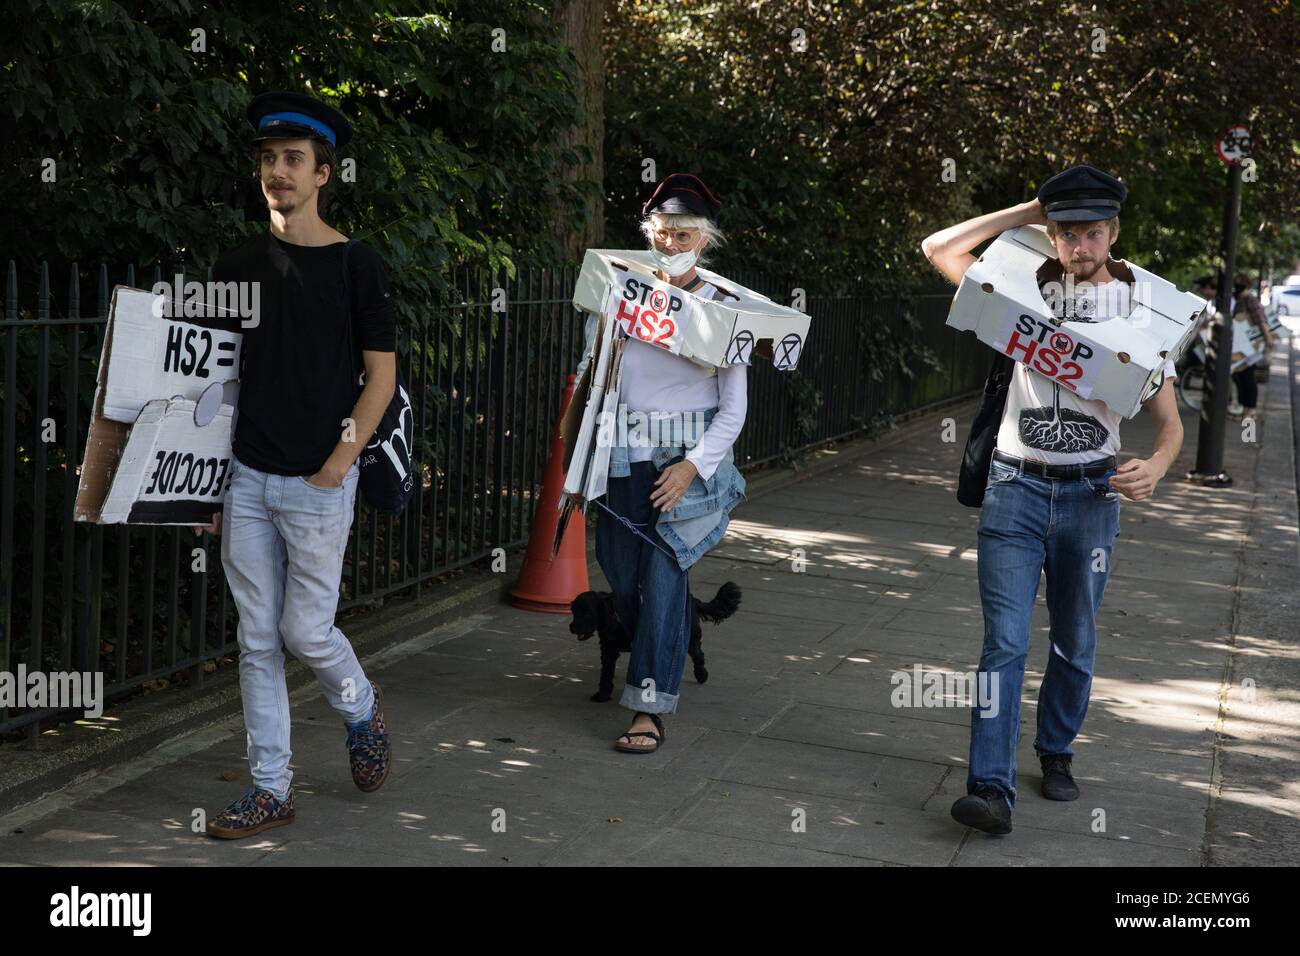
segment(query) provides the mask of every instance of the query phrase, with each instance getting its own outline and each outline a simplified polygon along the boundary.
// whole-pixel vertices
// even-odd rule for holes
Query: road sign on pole
[[[1232,124],[1226,128],[1216,144],[1216,151],[1221,161],[1230,166],[1237,164],[1251,155],[1252,140],[1248,127],[1243,124]]]
[[[1217,314],[1207,358],[1209,363],[1204,386],[1205,392],[1200,411],[1196,465],[1187,478],[1214,487],[1226,487],[1232,484],[1232,478],[1222,467],[1232,360],[1232,324],[1231,307],[1240,207],[1243,161],[1249,158],[1252,145],[1249,129],[1243,124],[1233,124],[1227,128],[1216,143],[1216,154],[1228,167],[1228,197],[1225,209],[1219,280],[1216,305]]]

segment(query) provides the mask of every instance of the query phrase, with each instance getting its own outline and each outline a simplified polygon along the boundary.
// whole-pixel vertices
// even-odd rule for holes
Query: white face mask
[[[653,254],[658,267],[666,274],[671,277],[676,277],[687,273],[696,265],[697,255],[695,251],[687,251],[670,256],[656,249],[652,249]]]

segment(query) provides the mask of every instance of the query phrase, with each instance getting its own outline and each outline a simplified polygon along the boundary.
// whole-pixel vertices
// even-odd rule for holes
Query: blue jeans
[[[283,798],[291,785],[290,714],[284,663],[284,648],[312,668],[331,706],[350,724],[368,717],[375,697],[349,641],[334,624],[344,553],[351,525],[360,469],[354,463],[340,488],[316,487],[300,477],[268,474],[231,458],[231,483],[224,502],[222,525],[222,563],[238,612],[239,676],[253,782]]]
[[[1039,695],[1035,749],[1038,756],[1073,753],[1070,746],[1082,727],[1088,707],[1096,645],[1095,620],[1109,574],[1113,545],[1119,530],[1119,495],[1108,486],[1115,469],[1093,478],[1046,479],[994,460],[991,465],[978,531],[978,576],[984,620],[984,636],[977,686],[996,684],[997,707],[973,707],[967,793],[982,785],[995,784],[1015,806],[1016,750],[1019,741],[1021,692],[1040,571],[1046,574],[1051,649]]]
[[[608,478],[605,503],[613,512],[637,525],[639,531],[656,542],[652,546],[602,509],[598,517],[596,547],[598,561],[613,591],[616,615],[632,639],[625,688],[619,703],[632,710],[648,713],[675,713],[689,645],[691,619],[688,572],[680,568],[676,559],[654,526],[660,512],[651,504],[650,496],[660,472],[650,461],[631,462],[629,476]]]

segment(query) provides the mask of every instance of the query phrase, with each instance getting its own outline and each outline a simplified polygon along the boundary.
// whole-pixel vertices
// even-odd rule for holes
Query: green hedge
[[[266,222],[265,206],[243,147],[246,104],[255,93],[279,88],[313,93],[340,107],[354,124],[355,136],[339,158],[355,160],[355,182],[338,181],[330,222],[378,246],[389,264],[403,322],[420,328],[430,301],[441,296],[451,262],[512,266],[520,257],[553,262],[560,254],[549,229],[535,228],[580,209],[577,189],[556,175],[576,158],[559,144],[559,132],[576,119],[572,55],[557,42],[546,2],[354,0],[291,7],[247,0],[214,4],[169,0],[131,4],[19,0],[8,22],[1,102],[8,142],[0,150],[0,249],[20,251],[24,276],[36,262],[94,261],[207,264]],[[41,182],[44,161],[54,160],[57,182]],[[505,51],[493,51],[494,31],[504,31]]]

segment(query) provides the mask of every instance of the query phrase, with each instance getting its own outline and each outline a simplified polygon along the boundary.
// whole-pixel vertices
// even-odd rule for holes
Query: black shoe
[[[953,804],[951,812],[954,819],[963,824],[990,834],[1001,835],[1011,832],[1011,809],[1008,800],[1001,790],[991,785],[982,785],[977,788],[975,793],[962,797]]]
[[[1040,757],[1043,775],[1041,792],[1045,798],[1057,801],[1073,801],[1079,798],[1080,792],[1071,774],[1072,757],[1063,753]]]

